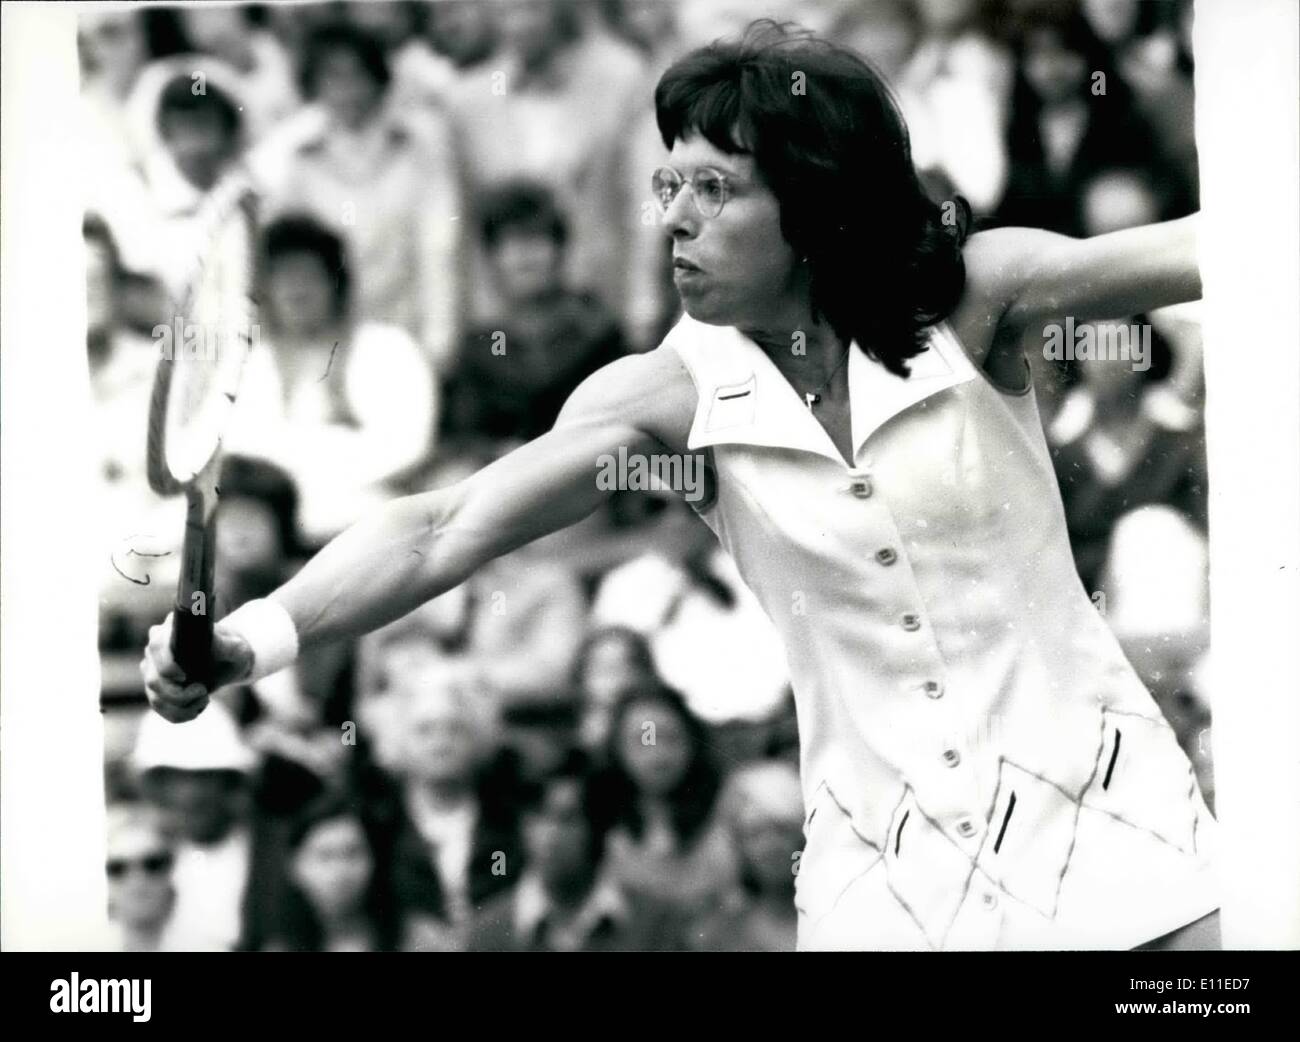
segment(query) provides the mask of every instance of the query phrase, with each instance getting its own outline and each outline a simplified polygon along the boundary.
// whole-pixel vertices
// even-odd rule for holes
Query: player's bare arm
[[[298,647],[360,635],[394,620],[457,585],[487,561],[576,522],[592,513],[607,495],[595,482],[599,456],[625,447],[628,452],[683,452],[694,404],[693,384],[674,350],[665,348],[618,360],[592,375],[573,393],[552,430],[456,485],[396,500],[337,537],[288,582],[267,599],[291,619]],[[187,682],[169,654],[170,619],[153,628],[143,667],[149,701],[164,717],[177,722],[197,716],[207,703],[208,689]],[[215,630],[216,687],[263,673],[253,641],[237,624],[218,623]]]
[[[992,373],[1005,369],[1014,381],[1020,362],[1010,358],[1018,349],[1024,330],[1069,315],[1080,321],[1123,317],[1201,297],[1196,241],[1197,215],[1179,219],[1081,239],[1030,228],[999,228],[973,235],[964,249],[967,279],[966,294],[952,320],[962,328],[964,341]]]

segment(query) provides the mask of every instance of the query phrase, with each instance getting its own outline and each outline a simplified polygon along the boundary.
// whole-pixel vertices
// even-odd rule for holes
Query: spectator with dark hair
[[[232,611],[248,600],[266,595],[289,575],[288,563],[299,556],[301,543],[298,531],[298,492],[292,477],[280,467],[264,460],[229,454],[221,461],[219,519],[217,530],[218,589],[217,598],[223,612]]]
[[[1158,153],[1152,128],[1141,115],[1132,92],[1102,44],[1078,10],[1049,10],[1026,15],[1017,38],[1017,68],[1007,140],[1011,169],[1006,191],[995,215],[996,223],[1036,227],[1076,236],[1084,234],[1078,204],[1083,184],[1100,170],[1118,165],[1144,166],[1158,173],[1158,179],[1176,178],[1165,157]],[[1188,211],[1183,205],[1160,215],[1172,218]]]
[[[242,148],[244,126],[237,102],[218,86],[206,83],[200,91],[193,76],[177,75],[165,85],[158,99],[156,126],[159,137],[180,173],[189,184],[200,192],[206,192],[212,188]]]
[[[247,7],[238,5],[196,4],[177,8],[181,31],[194,50],[217,58],[228,64],[238,77],[246,103],[244,109],[250,140],[256,140],[277,123],[292,113],[299,103],[291,62],[283,47],[273,34],[254,25]]]
[[[486,436],[499,439],[530,439],[551,428],[564,401],[584,378],[625,352],[624,338],[610,310],[592,294],[569,288],[564,278],[570,226],[549,189],[534,182],[511,182],[486,193],[480,205],[480,226],[483,245],[501,302],[499,317],[473,327],[460,351],[460,366],[446,391],[447,406],[443,430],[446,436]]]
[[[737,877],[736,857],[730,836],[717,813],[722,777],[711,756],[707,729],[675,690],[658,685],[628,690],[615,710],[607,753],[608,772],[601,785],[613,808],[614,824],[607,844],[612,875],[631,892],[668,902],[687,917],[698,912],[732,887]]]
[[[374,35],[384,47],[392,73],[391,104],[395,111],[420,111],[427,108],[438,109],[444,104],[449,90],[459,71],[456,64],[431,46],[427,23],[434,17],[435,5],[400,0],[396,2],[378,3],[355,0],[344,5],[345,21]],[[489,5],[475,4],[479,8]]]
[[[501,46],[492,59],[458,81],[447,106],[464,148],[463,161],[469,189],[477,194],[519,177],[540,181],[550,189],[572,222],[567,267],[572,282],[595,293],[607,307],[620,313],[628,292],[625,248],[644,216],[627,194],[628,178],[623,174],[629,121],[646,106],[642,89],[643,61],[633,48],[607,33],[586,32],[574,5],[560,0],[495,0],[490,4],[500,29]],[[481,249],[475,255],[473,318],[491,320],[503,309],[494,284],[486,275],[487,261]]]
[[[581,742],[588,749],[605,749],[608,743],[614,710],[623,691],[631,687],[652,685],[657,679],[653,656],[647,638],[633,628],[625,626],[599,626],[592,629],[584,641],[576,658],[573,686],[582,700]]]
[[[337,234],[310,216],[290,215],[275,221],[264,231],[259,336],[246,364],[236,418],[231,422],[228,449],[273,462],[284,469],[299,487],[302,532],[311,545],[320,544],[393,493],[393,484],[420,465],[432,452],[438,402],[437,387],[426,358],[404,329],[359,317],[354,306],[352,271],[344,243]]]
[[[598,781],[575,760],[559,767],[530,789],[522,811],[522,834],[527,866],[516,884],[487,903],[472,922],[467,947],[472,951],[668,951],[680,947],[674,914],[667,905],[625,889],[611,872],[605,853],[609,821]]]
[[[285,951],[394,951],[398,934],[385,881],[360,808],[342,796],[330,792],[312,803],[295,816],[288,830],[287,888],[276,926],[271,929],[262,950]]]
[[[461,204],[452,142],[443,122],[426,112],[417,120],[391,110],[389,92],[392,71],[382,42],[357,26],[341,23],[320,27],[307,38],[301,72],[304,95],[314,103],[321,121],[297,139],[286,167],[270,190],[275,212],[308,211],[343,239],[353,266],[356,318],[400,326],[416,339],[434,365],[446,369],[458,334],[460,293],[458,251]]]

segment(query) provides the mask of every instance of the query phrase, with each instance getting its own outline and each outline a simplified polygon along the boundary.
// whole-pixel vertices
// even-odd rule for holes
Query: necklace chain
[[[847,359],[851,348],[850,344],[844,351],[840,359],[820,385],[810,391],[803,394],[803,399],[809,411],[822,400],[822,393],[834,378]]]

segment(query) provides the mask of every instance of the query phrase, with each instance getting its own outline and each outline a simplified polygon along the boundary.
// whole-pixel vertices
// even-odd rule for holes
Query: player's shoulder
[[[623,356],[606,364],[590,376],[574,391],[564,409],[560,420],[603,418],[634,426],[653,435],[666,445],[684,450],[696,408],[697,398],[694,382],[679,353],[666,340],[657,347],[647,352]]]

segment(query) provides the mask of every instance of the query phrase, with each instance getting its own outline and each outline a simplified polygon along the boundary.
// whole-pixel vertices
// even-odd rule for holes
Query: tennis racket
[[[256,198],[242,172],[234,172],[213,188],[201,206],[196,223],[196,249],[183,290],[169,350],[164,349],[158,359],[149,412],[147,438],[147,474],[150,487],[160,495],[186,494],[187,507],[180,573],[174,604],[171,651],[189,682],[208,683],[212,675],[216,518],[222,435],[238,393],[240,379],[255,328],[256,306],[252,296],[256,243]]]

